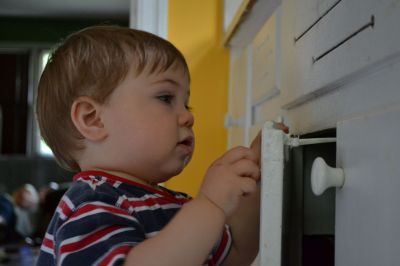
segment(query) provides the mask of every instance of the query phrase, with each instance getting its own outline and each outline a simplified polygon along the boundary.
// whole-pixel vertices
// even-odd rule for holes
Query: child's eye
[[[190,112],[192,112],[193,108],[187,104],[185,104],[185,108]]]
[[[174,97],[173,95],[159,95],[161,96],[156,97],[160,100],[165,103],[170,104],[171,104]]]

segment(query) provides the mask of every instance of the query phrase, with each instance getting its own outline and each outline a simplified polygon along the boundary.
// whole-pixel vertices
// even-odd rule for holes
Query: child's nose
[[[192,113],[186,109],[180,115],[179,120],[179,124],[186,127],[192,127],[194,123],[194,117]]]

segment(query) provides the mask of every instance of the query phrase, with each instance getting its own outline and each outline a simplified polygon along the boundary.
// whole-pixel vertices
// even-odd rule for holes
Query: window
[[[39,129],[36,125],[36,135],[35,133],[36,139],[36,145],[35,145],[37,148],[36,152],[41,156],[50,157],[54,156],[51,150],[41,137],[39,130]],[[48,61],[50,55],[50,51],[48,50],[44,50],[40,53],[39,60],[39,79]]]

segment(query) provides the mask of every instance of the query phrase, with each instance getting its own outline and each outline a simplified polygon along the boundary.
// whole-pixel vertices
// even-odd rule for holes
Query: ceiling
[[[14,17],[45,18],[86,19],[94,18],[99,19],[129,19],[129,14],[130,0],[0,0],[0,16]]]

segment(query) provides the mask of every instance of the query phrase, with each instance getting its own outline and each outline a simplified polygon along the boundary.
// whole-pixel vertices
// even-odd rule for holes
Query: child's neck
[[[149,186],[155,188],[159,188],[158,184],[147,182],[147,181],[131,175],[127,174],[123,172],[110,170],[98,169],[94,169],[92,170],[97,170],[113,175],[127,179],[143,185]]]

